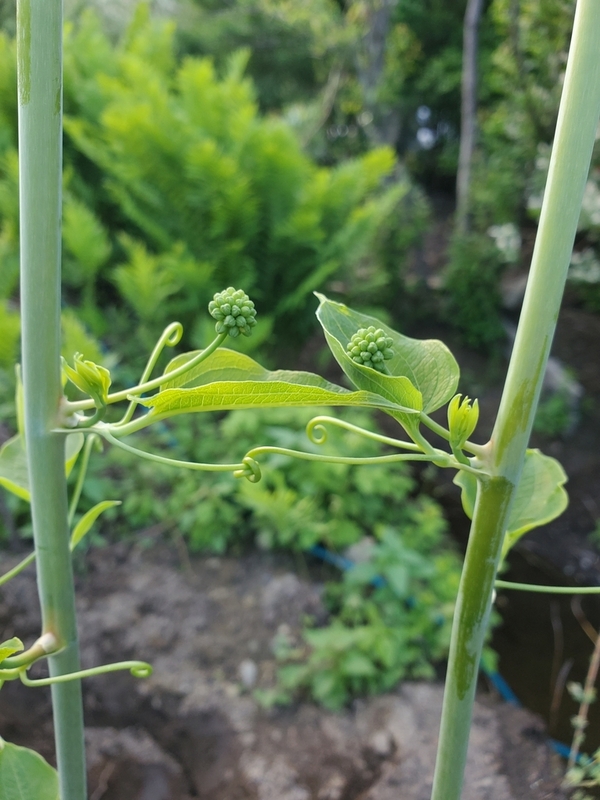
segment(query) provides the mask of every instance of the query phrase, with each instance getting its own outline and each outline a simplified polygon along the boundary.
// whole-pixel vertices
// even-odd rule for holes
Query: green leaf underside
[[[24,648],[22,641],[16,637],[14,637],[9,640],[0,643],[0,664],[15,653],[22,651]]]
[[[5,442],[0,451],[0,485],[10,492],[25,500],[30,501],[29,481],[28,476],[26,455],[22,437],[18,434]],[[79,432],[66,435],[65,448],[65,467],[67,478],[70,473],[76,461],[84,442],[84,435]]]
[[[308,374],[288,372],[289,380],[265,380],[219,381],[203,386],[192,388],[167,389],[150,398],[140,401],[144,405],[151,408],[154,415],[167,416],[182,413],[231,410],[241,408],[261,407],[354,406],[371,407],[393,412],[405,412],[407,416],[413,412],[389,401],[378,395],[364,391],[352,392],[328,383],[317,376],[310,376],[316,380],[309,384],[292,382],[294,377]]]
[[[70,546],[72,551],[91,528],[99,516],[107,509],[120,505],[122,501],[106,500],[97,504],[87,511],[79,521],[75,527],[71,536]]]
[[[567,476],[561,464],[555,459],[545,455],[535,448],[527,452],[519,486],[511,513],[509,524],[503,547],[503,558],[518,539],[531,529],[548,523],[562,514],[568,504],[568,496],[564,486],[567,480]]]
[[[564,487],[567,477],[561,465],[557,460],[543,454],[538,449],[529,449],[526,454],[522,475],[512,509],[503,546],[502,558],[506,555],[511,548],[525,533],[534,528],[548,523],[559,516],[568,506],[568,496]],[[461,487],[461,497],[464,511],[469,518],[473,517],[477,488],[477,479],[473,474],[460,471],[454,479],[454,483]]]
[[[391,401],[419,411],[432,412],[449,401],[456,391],[460,372],[456,361],[446,345],[437,340],[415,340],[398,333],[375,318],[355,311],[342,304],[328,300],[325,296],[315,293],[320,301],[317,317],[324,330],[329,345],[336,359],[346,374],[359,389],[380,393]],[[394,356],[385,363],[390,375],[382,374],[371,368],[358,364],[348,355],[346,348],[353,334],[360,328],[366,328],[372,325],[382,329],[393,341]]]
[[[59,789],[57,772],[37,753],[29,749],[4,742],[0,739],[0,795],[3,800],[59,800]]]

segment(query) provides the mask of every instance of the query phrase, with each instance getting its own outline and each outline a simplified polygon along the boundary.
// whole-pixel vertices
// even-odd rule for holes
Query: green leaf
[[[73,550],[90,529],[99,516],[107,509],[120,505],[122,501],[107,500],[98,503],[86,512],[76,525],[71,535],[70,548]]]
[[[30,749],[7,743],[0,739],[0,786],[2,800],[59,800],[59,789],[57,772],[38,754]]]
[[[156,395],[140,402],[153,410],[154,414],[163,416],[200,411],[220,411],[248,407],[321,406],[359,406],[384,409],[390,413],[404,413],[407,417],[417,413],[411,409],[404,407],[379,395],[366,391],[352,392],[329,382],[312,373],[282,370],[270,372],[246,355],[225,349],[219,349],[211,356],[184,375],[174,379],[168,386],[185,379],[186,388],[165,388]],[[172,361],[166,369],[170,371],[180,365],[184,355]],[[189,360],[194,354],[185,354]]]
[[[9,640],[0,643],[0,666],[6,658],[8,658],[15,653],[23,650],[24,646],[21,640],[16,637],[14,637]]]
[[[30,496],[26,454],[23,444],[23,438],[18,434],[5,442],[0,451],[0,485],[10,492],[27,501],[31,500]],[[65,463],[66,475],[69,475],[76,461],[84,442],[84,435],[79,432],[66,435],[65,448]]]
[[[12,493],[25,500],[30,501],[29,485],[26,456],[22,443],[23,441],[19,434],[6,441],[0,450],[0,485]]]
[[[538,449],[528,449],[526,455],[523,470],[511,512],[503,545],[502,558],[506,555],[511,548],[525,533],[534,528],[548,523],[560,515],[568,505],[568,496],[564,487],[567,477],[559,461],[543,454]],[[460,471],[454,479],[454,483],[462,488],[461,497],[464,511],[472,519],[474,511],[477,489],[477,478],[471,473]]]
[[[461,500],[464,511],[468,518],[472,520],[473,516],[478,486],[478,480],[476,476],[471,473],[461,470],[459,470],[453,480],[453,483],[461,488]]]
[[[402,335],[374,318],[357,312],[316,293],[320,301],[317,317],[324,330],[327,341],[336,359],[350,380],[360,389],[378,393],[387,399],[400,405],[419,411],[431,412],[448,402],[455,393],[459,377],[459,367],[452,354],[442,342],[435,340],[415,340]],[[366,328],[372,325],[382,329],[393,341],[394,356],[385,362],[390,375],[382,374],[371,368],[356,363],[348,354],[346,348],[353,334],[360,328]]]
[[[555,459],[545,455],[535,448],[527,451],[521,478],[511,513],[502,553],[503,558],[510,549],[525,533],[534,528],[546,524],[559,516],[568,506],[568,496],[564,486],[567,480],[567,476],[561,464]]]

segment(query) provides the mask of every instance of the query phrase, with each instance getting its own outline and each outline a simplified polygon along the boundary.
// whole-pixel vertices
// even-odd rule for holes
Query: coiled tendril
[[[245,478],[252,483],[258,483],[262,477],[261,469],[259,463],[254,459],[248,456],[247,456],[242,459],[243,468],[234,471],[233,474],[235,478]]]

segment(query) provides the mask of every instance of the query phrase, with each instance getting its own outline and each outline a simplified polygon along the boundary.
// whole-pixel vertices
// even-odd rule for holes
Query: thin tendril
[[[98,428],[97,432],[104,437],[107,441],[116,446],[135,455],[160,464],[198,471],[231,472],[244,469],[244,463],[228,464],[212,464],[195,462],[173,459],[144,451],[126,444],[115,437],[105,428]]]
[[[352,465],[363,465],[409,461],[431,461],[433,456],[429,454],[396,454],[373,457],[355,457],[333,456],[311,453],[273,446],[261,446],[248,451],[245,458],[254,460],[255,456],[272,454],[285,455],[303,460]],[[433,458],[438,459],[442,458],[448,459],[449,455],[442,453],[435,453]]]
[[[187,372],[208,357],[224,342],[227,337],[228,333],[221,333],[206,348],[198,353],[194,358],[172,371],[164,374],[156,378],[137,385],[131,388],[107,395],[107,403],[113,403],[128,399],[132,396],[139,395],[152,390],[158,388],[162,385]],[[93,400],[82,400],[84,401],[71,402],[65,403],[65,411],[70,412],[79,411],[93,407]]]
[[[139,661],[123,661],[63,675],[55,676],[43,679],[29,679],[26,674],[25,670],[21,670],[19,676],[21,680],[26,686],[35,687],[39,687],[62,683],[122,670],[129,670],[132,676],[140,678],[144,678],[149,677],[152,673],[152,667],[148,663]]]
[[[178,322],[174,322],[167,326],[158,340],[150,356],[139,381],[140,385],[148,381],[157,362],[165,347],[173,347],[177,345],[181,339],[183,334],[183,326]],[[136,408],[136,402],[132,400],[119,424],[124,424],[130,421]]]
[[[375,433],[337,418],[326,416],[317,416],[309,421],[306,427],[306,433],[311,442],[318,445],[325,444],[327,437],[327,432],[325,425],[327,424],[339,427],[369,439],[385,444],[417,452],[422,452],[421,448],[415,443],[411,442],[403,441]]]
[[[32,552],[14,567],[0,577],[0,586],[6,583],[10,580],[17,575],[35,560],[35,552]]]
[[[600,594],[600,586],[588,587],[576,587],[552,586],[512,582],[501,580],[496,580],[495,585],[497,589],[519,590],[540,593],[549,593],[570,595],[579,594]]]
[[[69,528],[72,526],[74,518],[86,475],[92,447],[95,443],[99,441],[98,436],[92,433],[88,435],[85,442],[80,464],[77,480],[74,489],[69,508],[68,517]]]

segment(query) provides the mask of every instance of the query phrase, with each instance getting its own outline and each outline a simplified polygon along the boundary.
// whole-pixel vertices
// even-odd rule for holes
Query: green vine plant
[[[269,371],[247,355],[222,346],[229,337],[249,336],[256,323],[255,305],[244,292],[231,287],[215,295],[208,311],[215,320],[215,338],[205,349],[181,354],[171,360],[158,378],[151,376],[164,349],[177,346],[183,333],[180,323],[169,324],[157,342],[135,387],[112,392],[110,371],[75,354],[72,366],[63,360],[63,384],[69,381],[86,397],[76,400],[62,399],[55,431],[65,438],[65,471],[67,476],[78,462],[79,468],[69,505],[70,547],[73,551],[103,512],[121,502],[106,499],[90,509],[74,524],[78,504],[92,451],[103,440],[149,461],[195,471],[227,471],[254,484],[261,479],[263,462],[271,455],[284,455],[311,461],[364,465],[419,461],[455,470],[465,512],[472,518],[478,491],[491,477],[488,456],[491,447],[471,441],[479,416],[478,402],[456,392],[460,376],[458,364],[448,348],[440,341],[408,338],[377,320],[318,294],[317,316],[330,349],[353,388],[346,389],[309,372],[281,370]],[[306,427],[307,440],[323,445],[331,428],[341,428],[390,447],[390,454],[362,458],[318,453],[273,446],[255,446],[233,463],[202,463],[173,459],[161,454],[144,451],[124,440],[134,433],[178,414],[288,406],[354,406],[381,410],[398,422],[402,438],[381,435],[333,416],[316,415]],[[503,557],[525,532],[557,517],[567,505],[566,476],[558,461],[535,450],[528,450],[522,475],[504,539]],[[26,686],[44,686],[127,668],[136,678],[151,675],[151,666],[143,662],[126,661],[32,681],[26,673],[33,664],[55,650],[52,634],[45,633],[26,651],[18,637],[0,644],[0,684],[19,678]],[[30,499],[23,429],[0,449],[0,484],[21,498]],[[20,572],[36,558],[33,552],[0,578],[0,586]],[[497,580],[497,587],[555,591],[555,587],[529,587]],[[120,417],[113,422],[107,420],[109,407],[127,403]],[[447,427],[434,420],[430,415],[447,405]],[[0,753],[0,779],[3,753],[13,745],[5,744]],[[17,383],[17,409],[21,404],[19,379]]]

